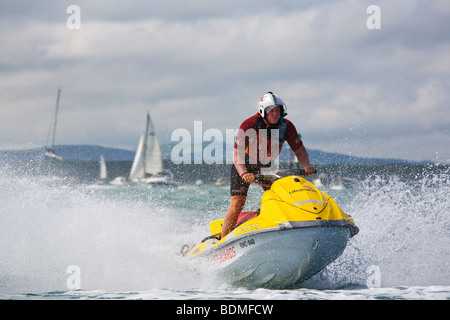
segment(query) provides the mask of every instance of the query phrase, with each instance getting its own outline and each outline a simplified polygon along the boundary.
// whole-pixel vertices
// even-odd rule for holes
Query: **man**
[[[249,118],[242,123],[238,131],[234,148],[233,157],[233,165],[231,169],[231,201],[230,206],[224,218],[222,229],[221,238],[225,237],[229,233],[233,230],[239,215],[245,204],[250,183],[255,181],[255,174],[259,173],[263,168],[267,168],[273,165],[273,161],[278,157],[284,142],[287,141],[289,145],[294,152],[299,162],[305,170],[306,176],[315,173],[315,168],[310,165],[308,154],[300,138],[294,125],[289,120],[285,119],[287,107],[279,96],[271,92],[267,92],[261,99],[259,103],[259,113]]]

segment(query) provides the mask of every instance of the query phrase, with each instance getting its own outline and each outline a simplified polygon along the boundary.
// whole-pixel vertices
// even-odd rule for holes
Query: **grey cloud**
[[[382,30],[367,30],[365,23],[367,18],[366,7],[374,1],[329,1],[296,3],[291,1],[251,1],[231,3],[227,1],[181,1],[156,2],[132,0],[128,1],[79,1],[82,18],[81,30],[68,30],[65,25],[67,1],[42,1],[37,5],[27,1],[2,1],[0,41],[8,44],[0,53],[0,87],[2,98],[0,102],[0,144],[42,142],[49,123],[57,86],[62,86],[60,143],[93,143],[112,146],[116,143],[134,148],[146,110],[150,110],[159,130],[166,132],[182,127],[191,128],[194,120],[203,120],[205,129],[213,127],[223,130],[237,127],[243,119],[255,113],[258,98],[268,90],[276,91],[287,101],[289,117],[301,131],[308,147],[337,151],[338,146],[359,156],[371,155],[372,150],[383,150],[383,157],[404,156],[429,159],[431,150],[442,150],[439,142],[432,143],[420,156],[417,148],[399,152],[397,145],[403,139],[417,137],[419,130],[425,136],[447,141],[450,121],[448,114],[450,61],[448,5],[442,1],[375,1],[381,8]],[[22,123],[21,135],[5,135],[16,127],[16,123]],[[450,158],[449,151],[443,151],[441,156]],[[167,133],[161,139],[169,140]]]

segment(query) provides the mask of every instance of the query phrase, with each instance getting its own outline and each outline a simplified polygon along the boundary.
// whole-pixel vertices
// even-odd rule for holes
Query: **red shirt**
[[[283,143],[287,141],[290,147],[295,153],[303,144],[293,123],[287,119],[283,119],[283,124],[278,126],[267,128],[267,130],[260,130],[266,128],[266,123],[258,112],[257,114],[245,120],[240,126],[238,131],[234,148],[238,149],[238,155],[240,150],[245,150],[245,153],[256,163],[257,156],[259,151],[259,159],[261,163],[268,164],[268,161],[272,161],[278,157],[281,151]],[[278,131],[279,141],[272,141],[271,135],[277,133],[270,129],[280,130]],[[276,147],[278,143],[278,152],[272,153],[272,146]],[[263,148],[261,150],[257,150],[260,143]]]

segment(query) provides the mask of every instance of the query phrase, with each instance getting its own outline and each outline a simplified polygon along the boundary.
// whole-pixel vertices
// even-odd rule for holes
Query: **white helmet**
[[[262,117],[265,117],[266,113],[270,110],[266,110],[278,106],[282,106],[283,110],[281,114],[281,118],[282,118],[287,115],[286,110],[287,112],[287,107],[279,96],[269,91],[260,99],[259,106],[259,112]]]

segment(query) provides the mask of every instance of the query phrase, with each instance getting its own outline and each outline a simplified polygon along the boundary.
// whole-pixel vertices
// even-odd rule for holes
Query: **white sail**
[[[129,177],[129,180],[135,180],[144,177],[145,173],[144,172],[144,160],[143,151],[144,139],[145,135],[143,133],[140,138],[138,146],[132,166]]]
[[[147,136],[146,155],[144,163],[145,167],[145,174],[156,175],[163,172],[163,166],[160,145],[158,139],[156,135],[154,126],[149,114],[147,114]]]
[[[130,173],[129,178],[131,180],[137,180],[145,178],[148,175],[157,175],[163,172],[163,166],[161,156],[161,152],[159,142],[155,133],[155,130],[149,114],[147,114],[147,118],[145,130],[144,134],[141,136]]]
[[[102,154],[100,156],[100,160],[99,162],[100,166],[100,170],[99,179],[104,180],[108,179],[107,178],[107,170],[106,163]]]

